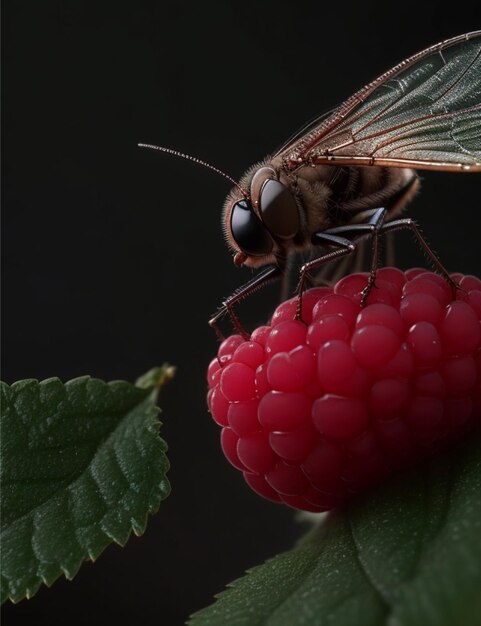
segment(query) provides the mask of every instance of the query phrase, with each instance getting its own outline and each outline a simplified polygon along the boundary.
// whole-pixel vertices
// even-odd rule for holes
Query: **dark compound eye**
[[[256,215],[252,211],[250,204],[247,200],[241,200],[234,205],[231,216],[231,229],[234,240],[243,251],[252,256],[262,256],[271,252],[273,247],[273,242],[268,232]]]
[[[292,194],[286,186],[276,180],[269,179],[264,184],[261,190],[259,202],[260,208],[260,212],[263,222],[271,233],[277,236],[285,238],[290,238],[296,235],[299,230],[299,215],[296,202]]]

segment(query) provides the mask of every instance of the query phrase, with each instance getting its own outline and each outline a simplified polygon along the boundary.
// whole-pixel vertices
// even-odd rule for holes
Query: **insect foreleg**
[[[355,239],[362,238],[367,235],[371,237],[372,245],[371,264],[370,273],[367,284],[362,293],[361,302],[363,306],[375,282],[379,259],[379,235],[383,230],[385,225],[384,220],[388,210],[384,208],[379,208],[373,210],[366,214],[367,221],[355,224],[350,224],[330,229],[326,232],[330,234],[340,235],[338,234],[346,235]]]
[[[356,240],[368,235],[372,237],[373,247],[370,276],[362,295],[362,302],[364,303],[375,282],[376,273],[378,264],[378,243],[379,233],[383,230],[385,216],[388,211],[384,208],[378,208],[366,214],[367,221],[363,223],[349,224],[329,229],[316,233],[312,239],[313,244],[334,246],[338,248],[307,263],[301,268],[297,290],[298,296],[298,303],[296,315],[297,319],[302,319],[302,294],[309,271],[324,264],[350,254],[356,250]]]
[[[234,310],[234,305],[269,283],[280,278],[284,272],[282,266],[271,266],[240,287],[224,301],[218,311],[213,315],[209,321],[209,325],[213,328],[220,339],[225,339],[218,325],[219,320],[227,313],[235,330],[245,338],[249,336],[240,323]]]
[[[304,264],[300,269],[299,278],[297,289],[298,300],[296,312],[296,319],[302,319],[302,296],[305,284],[308,274],[311,270],[319,267],[322,265],[341,258],[354,252],[356,248],[356,244],[344,237],[331,234],[328,230],[313,234],[312,242],[317,245],[325,245],[336,246],[338,249],[331,251]]]

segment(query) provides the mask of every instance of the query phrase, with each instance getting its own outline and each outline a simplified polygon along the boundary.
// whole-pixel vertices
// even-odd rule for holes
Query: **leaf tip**
[[[162,366],[153,368],[143,375],[138,378],[136,382],[136,386],[145,389],[155,388],[159,389],[171,380],[173,379],[176,373],[176,367],[168,363],[164,363]]]

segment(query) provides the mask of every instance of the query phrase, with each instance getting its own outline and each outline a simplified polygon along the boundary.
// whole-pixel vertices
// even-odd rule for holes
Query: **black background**
[[[159,143],[202,157],[238,178],[249,165],[273,150],[307,120],[341,102],[362,85],[407,56],[439,40],[476,29],[475,4],[441,10],[415,3],[323,3],[319,2],[205,3],[139,0],[131,3],[85,2],[81,0],[9,0],[4,3],[4,229],[3,377],[8,383],[20,378],[59,376],[63,381],[87,373],[104,379],[132,379],[166,360],[178,366],[178,375],[161,396],[163,433],[170,446],[172,494],[152,519],[143,538],[133,538],[124,549],[111,545],[94,565],[86,563],[72,583],[59,579],[51,589],[42,588],[32,600],[4,607],[4,624],[102,624],[106,622],[180,625],[190,613],[212,602],[212,596],[247,568],[290,546],[301,531],[291,510],[274,505],[253,494],[221,455],[217,428],[205,408],[205,370],[217,347],[206,321],[221,299],[251,275],[234,267],[221,235],[220,210],[229,186],[212,172],[175,158],[137,149],[137,141]],[[480,176],[425,172],[423,191],[409,209],[450,270],[479,273]],[[402,234],[400,265],[421,264],[421,255]],[[253,321],[252,307],[267,314],[274,291],[244,307],[246,320]]]

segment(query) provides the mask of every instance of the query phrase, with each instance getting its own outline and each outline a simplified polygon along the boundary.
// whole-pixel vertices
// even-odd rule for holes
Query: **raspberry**
[[[416,268],[404,273],[392,267],[378,270],[376,285],[369,295],[366,306],[361,306],[362,292],[369,276],[363,273],[347,276],[331,288],[323,287],[310,290],[303,295],[303,321],[296,320],[297,298],[284,302],[275,310],[270,324],[256,329],[247,340],[236,334],[224,340],[208,369],[208,406],[213,418],[222,427],[221,444],[226,458],[242,472],[248,485],[261,496],[297,509],[319,512],[341,505],[353,493],[358,492],[452,444],[481,420],[481,281],[474,276],[452,275],[461,287],[455,294],[441,276]]]

